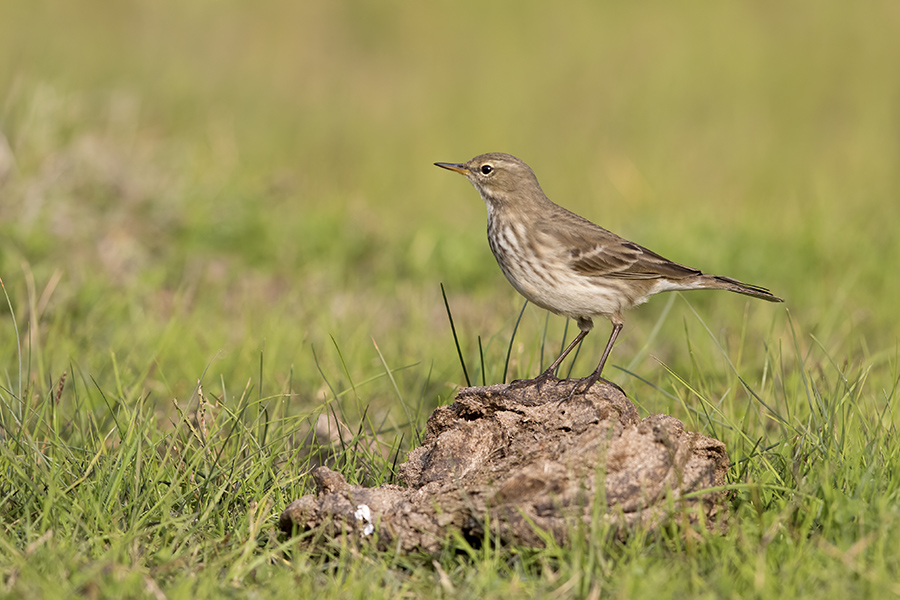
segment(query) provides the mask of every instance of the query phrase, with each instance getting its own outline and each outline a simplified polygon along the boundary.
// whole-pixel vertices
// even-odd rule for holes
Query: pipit
[[[603,369],[623,324],[623,312],[662,292],[704,289],[722,289],[773,302],[784,301],[762,287],[746,284],[731,278],[705,274],[698,270],[671,261],[633,242],[627,240],[552,202],[544,193],[531,167],[514,156],[503,153],[481,154],[465,163],[438,163],[434,165],[465,175],[486,202],[488,217],[487,235],[490,247],[502,271],[513,287],[529,301],[553,313],[576,320],[580,332],[543,374],[528,382],[543,382],[555,378],[554,373],[565,358],[593,327],[593,317],[605,317],[612,322],[612,331],[597,368],[584,380],[583,392],[602,378]]]

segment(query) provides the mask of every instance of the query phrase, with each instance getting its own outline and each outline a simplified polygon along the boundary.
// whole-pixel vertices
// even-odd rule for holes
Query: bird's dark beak
[[[436,162],[435,165],[436,166],[456,172],[465,175],[469,174],[469,171],[464,164],[452,163]]]

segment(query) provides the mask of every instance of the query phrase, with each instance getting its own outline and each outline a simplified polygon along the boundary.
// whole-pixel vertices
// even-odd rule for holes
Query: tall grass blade
[[[523,304],[514,326],[510,339],[505,360],[502,378],[501,381],[506,384],[507,381],[508,369],[515,337],[525,310],[528,304],[527,299]]]
[[[443,284],[441,282],[440,286],[442,295],[452,332],[458,355],[463,372],[467,387],[471,387],[471,384],[457,334],[448,300],[445,291]]]

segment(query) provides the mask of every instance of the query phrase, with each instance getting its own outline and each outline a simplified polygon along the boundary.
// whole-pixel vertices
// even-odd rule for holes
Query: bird
[[[725,290],[772,302],[784,302],[767,289],[722,276],[712,275],[672,261],[634,242],[628,240],[552,202],[543,191],[533,170],[523,161],[510,154],[493,152],[479,155],[464,163],[435,162],[435,166],[461,174],[475,187],[487,206],[487,235],[490,248],[501,270],[513,287],[530,302],[551,312],[575,320],[580,332],[543,373],[525,382],[538,384],[557,379],[553,374],[566,357],[593,328],[595,318],[604,317],[612,323],[612,330],[598,365],[591,375],[582,379],[582,394],[597,382],[612,383],[602,377],[603,370],[618,336],[624,325],[623,313],[661,292],[712,289]]]

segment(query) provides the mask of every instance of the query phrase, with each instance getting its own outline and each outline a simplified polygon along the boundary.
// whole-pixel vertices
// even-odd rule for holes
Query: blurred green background
[[[217,598],[251,590],[260,597],[424,598],[438,590],[481,598],[557,597],[881,597],[900,594],[896,397],[900,372],[897,300],[900,295],[900,2],[530,2],[138,0],[0,1],[0,282],[0,555],[0,596]],[[451,540],[440,557],[401,557],[350,547],[307,553],[304,542],[277,537],[277,515],[288,502],[313,490],[308,472],[320,452],[352,482],[389,482],[436,404],[450,402],[464,379],[439,288],[444,284],[472,383],[499,382],[522,301],[501,275],[486,243],[484,203],[462,178],[432,166],[435,161],[463,161],[487,151],[511,152],[532,165],[550,199],[678,262],[769,288],[787,301],[778,306],[723,292],[667,295],[631,312],[604,374],[624,387],[643,415],[663,411],[726,443],[733,464],[728,474],[729,532],[682,529],[611,544],[608,528],[593,527],[564,548],[531,551]],[[510,349],[509,378],[535,376],[575,327],[529,306]],[[568,372],[583,376],[592,370],[607,339],[608,323],[599,323]],[[356,436],[313,443],[307,428],[329,413]]]
[[[814,336],[835,361],[864,362],[879,351],[896,352],[900,192],[900,4],[884,1],[859,6],[842,3],[571,2],[562,7],[535,2],[263,1],[100,1],[60,2],[8,0],[0,6],[0,272],[16,313],[30,379],[48,382],[70,367],[106,386],[118,375],[161,401],[189,395],[200,375],[240,387],[252,376],[312,397],[325,391],[312,354],[339,381],[366,377],[382,371],[371,337],[394,368],[416,364],[402,373],[403,384],[432,405],[462,380],[438,285],[445,284],[468,359],[475,363],[477,335],[487,344],[488,379],[499,380],[506,345],[521,302],[499,272],[486,245],[484,204],[464,181],[432,166],[433,161],[462,161],[485,151],[512,152],[532,165],[551,199],[676,261],[764,286],[783,296],[802,340]],[[763,340],[790,338],[784,310],[724,294],[688,295],[709,327],[726,337],[746,327],[751,369],[760,368]],[[649,352],[675,367],[686,361],[685,323],[697,323],[685,302],[675,302]],[[667,303],[658,299],[631,314],[612,362],[624,366],[644,344]],[[530,307],[513,358],[513,376],[535,375],[546,314]],[[5,380],[16,381],[14,326],[4,306],[0,329]],[[605,322],[589,340],[575,371],[589,371],[607,336]],[[553,354],[562,334],[563,319],[551,318],[547,338]],[[652,380],[661,369],[645,356],[633,369]]]

